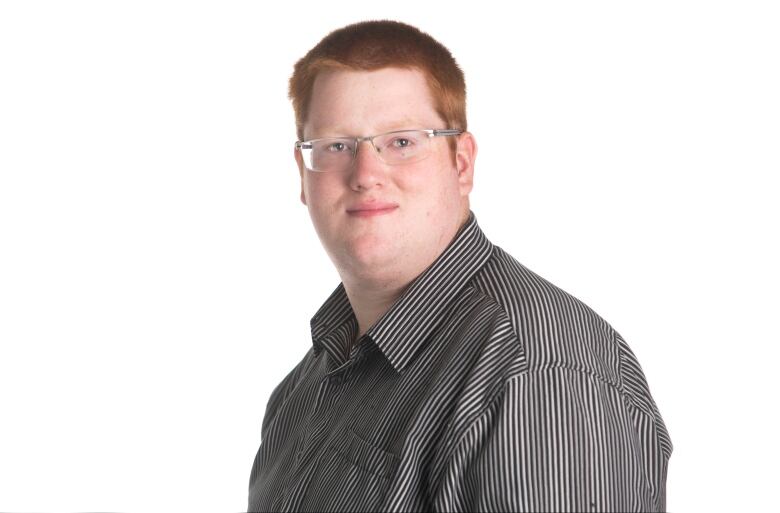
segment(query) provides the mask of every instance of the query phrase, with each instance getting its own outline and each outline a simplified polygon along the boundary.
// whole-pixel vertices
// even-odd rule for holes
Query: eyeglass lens
[[[380,157],[386,164],[395,165],[414,162],[427,156],[427,151],[429,147],[429,134],[423,131],[406,131],[380,135],[374,138],[373,143]],[[302,148],[303,157],[307,168],[317,171],[340,171],[349,168],[356,153],[356,138],[328,138],[312,141],[310,148]]]

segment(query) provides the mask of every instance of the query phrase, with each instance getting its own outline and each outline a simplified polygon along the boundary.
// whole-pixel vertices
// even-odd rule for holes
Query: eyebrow
[[[344,130],[340,127],[333,129],[319,131],[315,129],[315,133],[318,132],[326,134],[340,134],[338,135],[318,135],[315,137],[309,137],[305,140],[311,140],[323,138],[345,138],[382,134],[389,132],[404,130],[425,129],[432,127],[426,126],[415,126],[420,123],[416,123],[411,120],[407,119],[401,122],[396,122],[380,125],[377,130],[369,134],[365,134],[343,135],[349,133],[349,130]]]

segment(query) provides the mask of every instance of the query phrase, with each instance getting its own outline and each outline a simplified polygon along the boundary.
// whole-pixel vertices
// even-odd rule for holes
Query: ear
[[[300,199],[303,204],[307,205],[304,188],[304,174],[305,170],[300,150],[294,147],[294,157],[299,170],[301,187],[300,194]]]
[[[465,197],[470,193],[473,188],[473,184],[474,164],[478,150],[476,141],[473,135],[469,132],[465,132],[457,136],[457,143],[455,159],[456,168],[458,173],[458,179],[461,196]]]

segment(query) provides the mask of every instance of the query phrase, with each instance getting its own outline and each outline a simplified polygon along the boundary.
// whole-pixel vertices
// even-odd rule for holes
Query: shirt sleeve
[[[669,454],[662,450],[657,431],[663,424],[653,411],[639,406],[615,386],[597,377],[580,371],[560,367],[546,369],[513,377],[506,382],[503,390],[471,424],[461,437],[448,459],[433,505],[439,511],[665,511],[665,481]]]

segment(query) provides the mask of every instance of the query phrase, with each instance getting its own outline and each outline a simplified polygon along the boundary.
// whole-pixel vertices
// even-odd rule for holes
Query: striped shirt
[[[639,363],[622,337],[588,306],[528,269],[484,236],[473,213],[439,258],[410,284],[393,306],[357,342],[358,324],[341,283],[311,320],[312,346],[300,362],[271,393],[262,423],[261,443],[250,474],[248,511],[661,511],[665,509],[665,482],[672,445]]]

